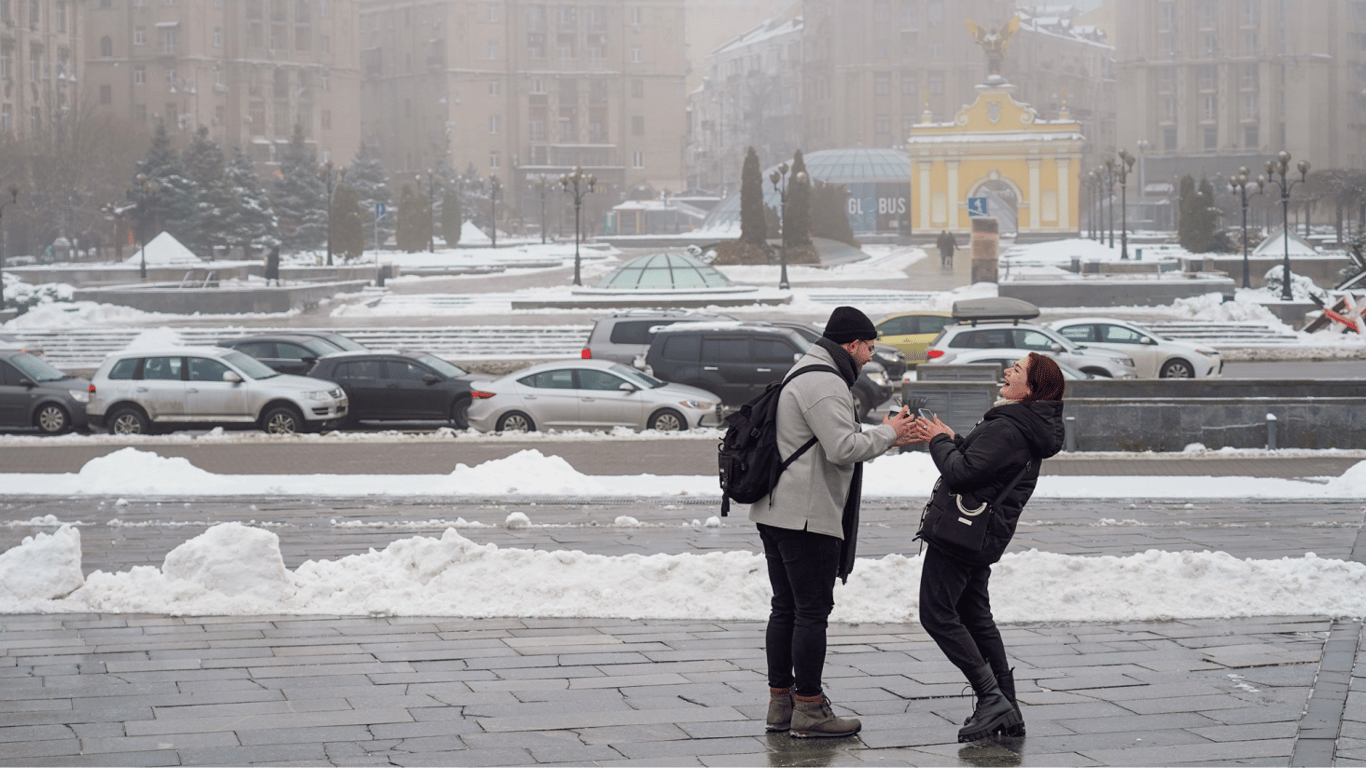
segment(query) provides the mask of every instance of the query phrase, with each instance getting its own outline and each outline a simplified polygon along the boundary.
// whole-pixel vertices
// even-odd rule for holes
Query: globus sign
[[[849,183],[850,197],[845,203],[851,229],[856,233],[895,232],[909,224],[909,184],[887,183]]]
[[[877,215],[894,214],[904,214],[907,210],[907,201],[905,197],[895,198],[877,197],[874,202],[874,198],[850,198],[847,202],[849,216],[865,216],[865,205],[867,206],[866,211],[871,213],[875,208]]]

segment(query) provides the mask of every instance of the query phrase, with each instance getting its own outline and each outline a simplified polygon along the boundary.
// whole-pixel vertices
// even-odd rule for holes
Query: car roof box
[[[1000,321],[1011,321],[1016,323],[1038,317],[1040,313],[1039,308],[1027,301],[1010,297],[985,297],[958,301],[952,304],[951,318],[961,323],[969,323],[974,325],[979,322]]]

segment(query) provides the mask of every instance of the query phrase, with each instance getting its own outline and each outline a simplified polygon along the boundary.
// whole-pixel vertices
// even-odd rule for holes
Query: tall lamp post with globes
[[[430,224],[429,229],[429,253],[434,253],[435,234],[437,223],[435,213],[435,191],[439,174],[435,169],[428,169],[427,173],[428,177],[428,203]]]
[[[1121,149],[1118,153],[1121,162],[1115,164],[1115,168],[1118,174],[1118,178],[1121,188],[1121,260],[1129,259],[1127,248],[1127,178],[1137,158],[1128,153],[1126,149]]]
[[[491,236],[491,247],[496,249],[497,245],[497,229],[496,206],[497,198],[499,190],[499,181],[496,174],[490,174],[489,179],[489,194],[491,214],[490,228]]]
[[[146,255],[145,250],[147,242],[147,213],[146,209],[148,198],[159,190],[159,184],[148,178],[146,174],[140,173],[135,176],[136,185],[134,189],[130,191],[130,196],[135,196],[137,205],[139,234],[141,238],[140,261],[140,278],[145,280],[147,276]]]
[[[786,176],[789,170],[788,164],[784,162],[776,169],[770,173],[769,177],[774,189],[780,196],[779,224],[780,230],[779,252],[780,256],[780,279],[779,288],[785,290],[790,289],[787,271],[786,252],[786,223],[784,219],[786,212]]]
[[[1281,300],[1290,302],[1293,297],[1291,291],[1291,273],[1289,255],[1289,244],[1290,232],[1288,224],[1288,208],[1291,191],[1295,185],[1305,183],[1311,166],[1307,160],[1301,160],[1296,167],[1300,174],[1300,180],[1291,180],[1288,176],[1291,154],[1283,149],[1274,160],[1267,160],[1265,167],[1267,180],[1279,186],[1283,211],[1283,226],[1284,250],[1282,291]]]
[[[5,309],[3,286],[3,268],[4,264],[3,249],[3,230],[0,228],[0,311]],[[11,196],[11,200],[0,203],[0,221],[2,221],[3,212],[5,208],[12,204],[17,203],[18,189],[17,185],[11,185],[8,189]]]
[[[1115,162],[1113,158],[1109,158],[1097,169],[1102,181],[1102,187],[1105,192],[1105,197],[1108,204],[1108,246],[1112,249],[1114,245],[1113,188],[1115,180]]]
[[[1098,173],[1094,170],[1086,172],[1085,179],[1090,195],[1089,213],[1088,217],[1090,239],[1099,241],[1100,225],[1100,195]]]
[[[1247,232],[1249,200],[1248,185],[1254,182],[1257,186],[1257,191],[1250,196],[1262,195],[1262,188],[1266,180],[1266,175],[1260,175],[1254,180],[1250,179],[1248,167],[1239,167],[1237,174],[1229,180],[1230,190],[1240,196],[1242,219],[1241,231],[1243,255],[1242,270],[1242,289],[1250,288],[1249,262]]]
[[[581,286],[580,257],[580,226],[582,201],[585,194],[592,193],[596,185],[596,177],[590,174],[585,175],[581,167],[576,166],[572,172],[561,177],[559,181],[562,190],[572,195],[575,213],[575,249],[573,286]]]
[[[328,160],[323,165],[320,171],[320,175],[326,186],[327,194],[327,226],[326,249],[326,265],[333,266],[332,215],[332,208],[334,188],[334,182],[339,176],[344,178],[347,169],[342,169],[339,174],[336,170],[332,161]]]

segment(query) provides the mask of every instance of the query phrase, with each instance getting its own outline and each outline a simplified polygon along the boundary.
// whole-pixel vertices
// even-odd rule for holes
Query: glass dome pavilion
[[[696,293],[725,293],[754,291],[755,287],[737,285],[715,268],[687,254],[672,252],[660,252],[640,256],[616,268],[590,289],[577,289],[573,293],[619,293],[624,292],[649,293],[689,292]]]

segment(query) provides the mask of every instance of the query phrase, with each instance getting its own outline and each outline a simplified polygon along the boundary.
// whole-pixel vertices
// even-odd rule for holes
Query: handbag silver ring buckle
[[[952,494],[959,510],[962,514],[970,517],[974,517],[979,515],[987,509],[988,503],[984,502],[977,508],[970,510],[963,505],[962,496],[958,494]]]

